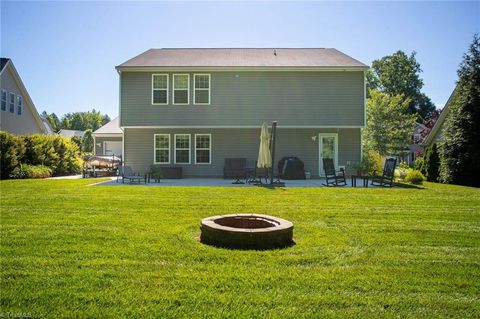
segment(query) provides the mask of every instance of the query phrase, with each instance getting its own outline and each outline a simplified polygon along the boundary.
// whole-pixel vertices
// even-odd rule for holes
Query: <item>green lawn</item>
[[[425,189],[285,188],[281,189],[201,187],[87,186],[92,180],[27,180],[1,182],[1,313],[30,313],[33,317],[134,318],[156,317],[213,318],[308,318],[439,318],[444,317],[471,318],[480,316],[480,189],[426,183]],[[200,218],[223,213],[266,213],[293,221],[296,245],[287,249],[270,251],[235,251],[204,246],[198,242]]]

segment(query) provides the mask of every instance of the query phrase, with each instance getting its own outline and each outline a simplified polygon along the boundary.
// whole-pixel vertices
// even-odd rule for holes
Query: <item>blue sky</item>
[[[480,30],[480,2],[230,2],[9,2],[1,1],[1,56],[12,58],[39,112],[44,110],[60,115],[67,112],[84,111],[94,108],[115,117],[118,112],[118,75],[113,67],[150,48],[175,47],[334,47],[367,64],[373,60],[401,49],[408,53],[415,50],[423,70],[424,90],[437,106],[443,106],[455,85],[457,68],[475,33]]]

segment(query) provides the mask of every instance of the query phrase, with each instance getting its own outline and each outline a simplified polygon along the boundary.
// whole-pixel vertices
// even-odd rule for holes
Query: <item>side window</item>
[[[152,77],[152,104],[155,105],[164,105],[168,104],[168,74],[153,74]]]
[[[9,109],[10,113],[14,113],[15,101],[15,94],[13,93],[9,93]]]
[[[203,105],[209,105],[210,103],[210,91],[211,87],[210,82],[210,74],[194,74],[194,104]]]
[[[195,134],[195,164],[211,164],[211,134]]]
[[[189,104],[189,89],[190,75],[188,74],[174,74],[173,77],[173,104]]]
[[[168,134],[154,134],[154,163],[157,164],[169,164],[170,162],[170,135]]]
[[[1,93],[1,109],[2,111],[6,111],[7,101],[7,92],[6,90],[2,90]]]
[[[18,95],[17,96],[17,114],[20,115],[22,114],[23,103],[23,99],[22,96]]]
[[[190,143],[191,135],[189,134],[175,134],[174,155],[174,162],[177,164],[190,164],[190,148],[191,150]]]

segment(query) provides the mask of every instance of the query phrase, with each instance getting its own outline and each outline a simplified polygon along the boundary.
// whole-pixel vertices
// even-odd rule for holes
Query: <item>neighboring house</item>
[[[445,121],[448,115],[450,105],[453,103],[455,93],[456,93],[457,88],[456,86],[446,103],[432,129],[427,136],[423,144],[425,148],[430,146],[434,143],[436,143],[442,139],[443,134],[442,134]]]
[[[55,133],[50,123],[46,118],[41,115],[40,114],[40,118],[46,129],[45,134],[50,135],[55,135]]]
[[[411,143],[405,151],[404,155],[399,157],[399,161],[407,163],[409,165],[413,165],[418,155],[422,155],[424,149],[423,142],[424,139],[422,133],[428,128],[424,124],[420,123],[415,123],[413,129],[412,137],[411,139]]]
[[[0,112],[0,129],[15,134],[28,134],[39,133],[46,134],[46,129],[37,111],[35,106],[28,93],[11,59],[1,57],[0,62],[1,69],[0,78],[1,97]]]
[[[69,138],[74,138],[72,137],[78,136],[83,137],[85,133],[85,131],[79,130],[73,130],[65,129],[61,129],[58,133],[58,135]]]
[[[92,133],[94,140],[94,155],[115,155],[121,157],[123,154],[123,132],[119,126],[119,117],[117,117],[112,120]]]
[[[201,177],[222,177],[225,158],[246,158],[254,163],[258,156],[260,129],[262,122],[278,121],[275,166],[283,156],[298,156],[305,164],[305,170],[315,177],[323,174],[322,157],[332,157],[337,167],[361,161],[361,130],[365,125],[365,74],[368,66],[334,49],[151,49],[116,67],[120,78],[120,126],[124,133],[123,161],[137,172],[146,172],[152,164],[182,167],[184,176]]]

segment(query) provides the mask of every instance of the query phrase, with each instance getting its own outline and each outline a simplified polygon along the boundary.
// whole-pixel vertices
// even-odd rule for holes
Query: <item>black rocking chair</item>
[[[386,186],[391,187],[393,186],[394,174],[397,160],[394,158],[390,158],[385,161],[384,167],[382,175],[376,175],[375,172],[371,178],[371,185],[386,187]]]
[[[328,158],[324,158],[322,159],[323,163],[323,166],[325,174],[326,182],[327,183],[322,185],[327,186],[345,186],[347,185],[345,177],[345,172],[343,168],[341,170],[337,171],[335,169],[333,159]]]

